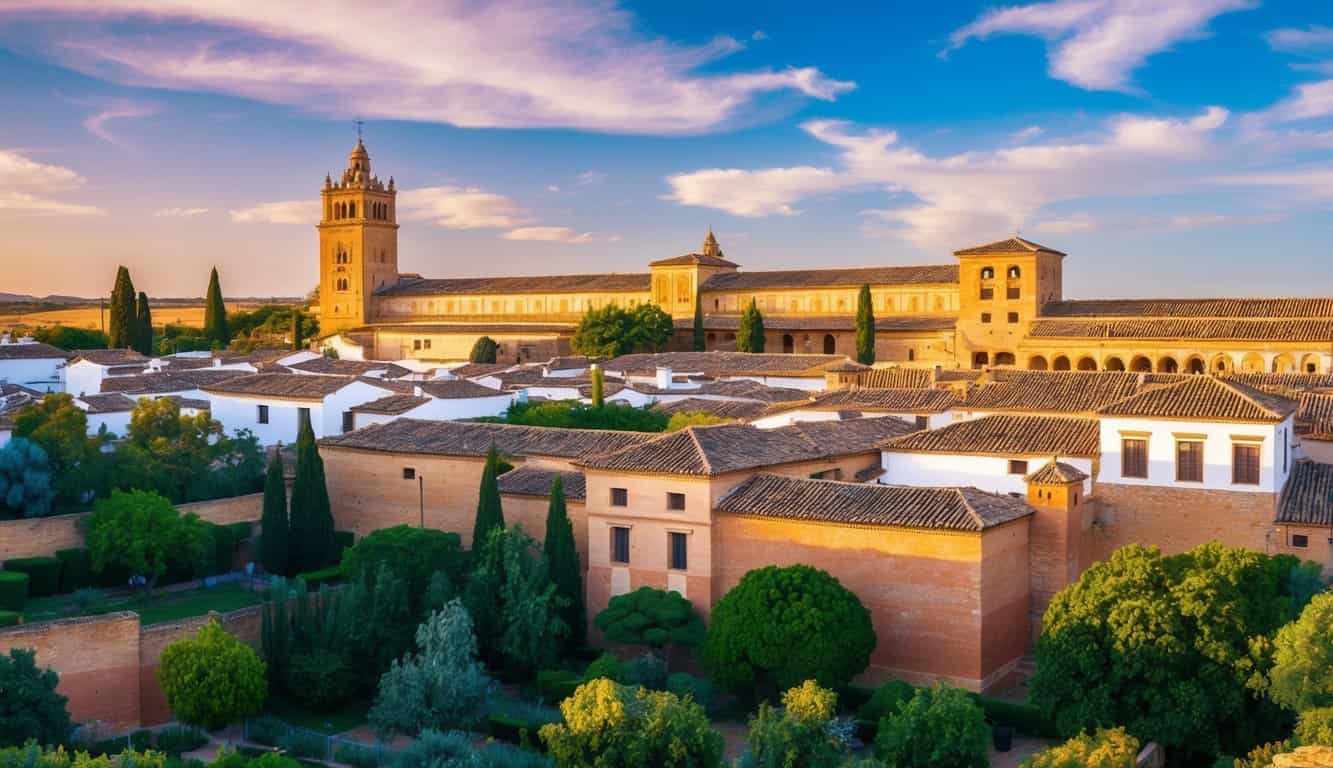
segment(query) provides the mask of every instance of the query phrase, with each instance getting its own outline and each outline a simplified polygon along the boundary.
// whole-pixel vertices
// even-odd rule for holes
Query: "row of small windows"
[[[668,532],[668,568],[672,570],[685,571],[688,566],[688,535],[683,532]],[[631,531],[629,527],[619,526],[612,526],[611,531],[610,551],[612,562],[621,565],[629,565],[631,560],[630,537]]]
[[[1204,482],[1204,441],[1200,439],[1178,439],[1176,440],[1175,463],[1175,480],[1179,482]],[[1255,443],[1232,443],[1231,483],[1238,485],[1259,485],[1261,481],[1260,445]],[[1121,464],[1121,477],[1135,479],[1147,479],[1149,475],[1148,442],[1147,437],[1126,437],[1122,439]],[[1289,449],[1284,432],[1283,443],[1283,472],[1288,471]]]
[[[334,202],[332,209],[332,218],[336,220],[341,219],[357,219],[357,203],[353,201]],[[367,218],[374,220],[390,221],[390,208],[387,203],[375,202],[369,202],[364,209]]]
[[[782,311],[819,313],[828,312],[851,312],[857,303],[854,298],[825,299],[783,295],[753,296],[740,296],[714,297],[713,302],[713,311],[739,311],[747,307],[752,299],[761,310],[768,312]],[[884,295],[871,300],[875,308],[890,312],[918,313],[923,311],[948,312],[950,302],[943,295],[905,297],[890,295]]]
[[[1180,361],[1171,356],[1160,357],[1155,363],[1145,355],[1133,356],[1126,365],[1125,358],[1115,355],[1108,355],[1100,363],[1094,357],[1085,355],[1074,360],[1063,354],[1050,359],[1043,355],[1033,355],[1027,359],[1026,365],[1029,370],[1082,371],[1115,371],[1204,374],[1209,372],[1226,373],[1233,371],[1287,373],[1301,372],[1313,374],[1322,372],[1322,366],[1316,354],[1305,355],[1298,363],[1295,357],[1285,354],[1278,355],[1266,366],[1262,357],[1256,353],[1247,353],[1238,365],[1228,354],[1216,354],[1210,362],[1201,355],[1192,355]],[[1015,358],[1012,353],[1001,352],[994,355],[993,365],[1015,365]],[[991,354],[985,352],[975,352],[973,362],[975,368],[992,364]],[[991,313],[981,313],[981,323],[992,323]],[[1019,323],[1018,313],[1008,313],[1008,323]]]
[[[981,280],[987,280],[995,279],[995,269],[990,266],[982,267],[981,274]],[[1018,266],[1010,265],[1006,272],[1007,279],[1016,279],[1021,277],[1021,271]]]
[[[670,511],[685,511],[685,494],[677,492],[668,492],[666,495],[666,509]],[[628,489],[624,488],[610,488],[610,505],[614,507],[628,507]]]
[[[1007,322],[1011,324],[1017,324],[1020,318],[1018,312],[1007,312]],[[980,322],[984,324],[988,324],[992,322],[992,313],[988,312],[983,312],[980,316]]]

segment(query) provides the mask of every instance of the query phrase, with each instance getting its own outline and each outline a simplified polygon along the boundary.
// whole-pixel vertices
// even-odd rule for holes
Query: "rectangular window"
[[[1142,438],[1123,438],[1122,443],[1122,477],[1131,478],[1148,478],[1147,440]]]
[[[683,493],[667,492],[667,509],[673,511],[681,511],[685,510],[685,496]]]
[[[675,570],[687,570],[687,534],[680,532],[669,532],[669,545],[670,569]]]
[[[1260,481],[1260,446],[1253,444],[1244,444],[1238,443],[1233,445],[1232,470],[1232,483],[1237,484],[1258,485]]]
[[[424,339],[423,342],[423,348],[427,350],[431,349],[431,343],[432,343],[430,339]]]
[[[1020,287],[1016,286],[1011,286],[1007,288],[1007,299],[1012,300],[1016,300],[1020,298]]]
[[[630,562],[630,547],[629,543],[630,531],[629,527],[622,527],[616,526],[611,528],[612,537],[611,548],[612,561],[616,563],[627,564]]]
[[[1019,322],[1019,313],[1015,312],[1009,312],[1007,315],[1007,322],[1011,324],[1015,324]]]
[[[1008,473],[1011,475],[1026,475],[1028,472],[1028,460],[1008,460]]]
[[[413,339],[413,351],[420,351],[422,348],[422,340],[418,339]]]
[[[354,430],[354,414],[350,411],[344,411],[342,414],[342,432],[346,433]]]
[[[1203,442],[1193,440],[1181,440],[1177,442],[1176,480],[1183,482],[1203,482]]]
[[[987,312],[981,313],[980,319],[981,323],[991,323],[991,313]]]
[[[994,289],[990,286],[983,286],[980,290],[980,300],[989,300],[993,299]]]
[[[610,505],[616,507],[627,507],[627,488],[613,488],[610,490],[611,496]]]
[[[269,424],[269,406],[265,405],[257,405],[257,422],[260,424]]]
[[[1292,534],[1291,539],[1291,546],[1295,548],[1304,548],[1308,547],[1308,536],[1303,534]]]
[[[416,473],[414,467],[404,467],[402,470],[402,478],[405,480],[412,480],[416,479]]]

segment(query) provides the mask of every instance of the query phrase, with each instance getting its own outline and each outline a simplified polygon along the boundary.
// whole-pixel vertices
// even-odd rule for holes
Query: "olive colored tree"
[[[109,346],[114,349],[133,348],[138,337],[136,309],[136,294],[128,268],[122,265],[118,269],[110,301],[108,330]]]
[[[245,716],[258,712],[267,697],[268,688],[265,665],[253,648],[226,632],[216,620],[211,620],[201,628],[196,636],[171,643],[162,652],[157,675],[168,705],[175,717],[183,722],[214,730]]]
[[[296,470],[291,493],[289,531],[289,571],[298,574],[320,569],[329,565],[336,556],[335,530],[322,459],[319,454],[308,412],[303,412],[298,434]]]
[[[31,739],[42,745],[64,744],[71,730],[71,722],[67,707],[67,698],[56,691],[59,681],[58,673],[48,668],[37,668],[35,651],[31,649],[13,648],[5,655],[0,655],[0,719],[0,745],[20,745]]]
[[[696,647],[704,641],[705,631],[703,622],[689,601],[678,593],[645,586],[610,599],[608,606],[595,617],[594,622],[609,642],[648,646],[656,650],[665,651],[672,647]]]
[[[876,640],[869,613],[857,597],[826,571],[803,565],[784,567],[770,566],[750,571],[715,604],[703,649],[704,665],[712,678],[737,691],[786,689],[811,679],[828,688],[844,685],[866,668]]]
[[[858,295],[856,319],[856,361],[868,366],[875,362],[875,321],[872,297],[868,285],[862,285]]]
[[[547,560],[550,578],[556,588],[556,592],[565,602],[558,612],[570,631],[565,638],[567,649],[582,648],[586,637],[586,615],[582,571],[576,546],[572,524],[568,515],[561,474],[556,474],[552,482],[543,549],[543,553]]]
[[[265,479],[263,507],[261,522],[261,563],[268,573],[278,575],[289,575],[290,526],[284,470],[280,444],[271,456]]]
[[[737,350],[742,352],[761,353],[765,351],[765,334],[763,316],[753,298],[744,309],[740,318],[736,339],[737,343]]]
[[[888,765],[904,768],[983,768],[987,766],[989,730],[982,709],[967,692],[941,683],[930,689],[921,689],[896,713],[881,720],[876,741],[876,754]]]
[[[217,269],[213,267],[211,271],[205,299],[204,326],[204,336],[217,348],[224,348],[230,343],[230,337],[225,305],[220,287]]]
[[[1050,747],[1031,756],[1024,761],[1021,768],[1135,768],[1140,746],[1139,741],[1122,728],[1099,729],[1093,734],[1083,733],[1059,745]]]
[[[482,336],[475,341],[469,355],[469,361],[473,363],[497,363],[498,344],[490,336]]]
[[[1325,592],[1314,597],[1297,620],[1281,628],[1275,638],[1274,663],[1269,678],[1269,695],[1272,700],[1285,708],[1299,712],[1312,708],[1333,706],[1333,593]]]
[[[837,696],[832,690],[819,687],[814,681],[807,681],[800,686],[787,690],[782,697],[782,709],[776,709],[766,702],[761,702],[758,712],[750,721],[748,737],[749,753],[739,762],[740,768],[793,768],[797,766],[835,766],[844,746],[831,735],[829,727],[835,716]]]
[[[146,293],[141,291],[138,295],[136,308],[134,349],[144,355],[149,356],[153,354],[153,331],[151,311]]]

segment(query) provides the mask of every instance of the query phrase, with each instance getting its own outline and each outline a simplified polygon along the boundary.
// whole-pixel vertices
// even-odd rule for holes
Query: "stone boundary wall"
[[[162,650],[171,643],[193,635],[211,619],[216,618],[228,632],[259,650],[264,606],[251,606],[223,614],[217,613],[143,627],[138,614],[132,611],[19,625],[0,630],[0,654],[7,654],[11,648],[34,648],[38,667],[52,667],[60,676],[57,691],[69,698],[68,708],[75,722],[98,722],[104,736],[171,721],[163,692],[157,682],[157,671]]]
[[[84,536],[79,526],[91,512],[83,512],[49,517],[0,521],[0,562],[12,558],[51,556],[58,550],[84,546]],[[259,521],[262,516],[263,493],[254,493],[240,496],[176,505],[182,513],[192,512],[205,521],[220,524],[240,522]]]

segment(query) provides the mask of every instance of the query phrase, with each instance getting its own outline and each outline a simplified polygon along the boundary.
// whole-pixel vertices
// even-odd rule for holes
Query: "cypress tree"
[[[592,387],[591,400],[594,407],[599,409],[604,407],[604,374],[599,366],[593,365],[591,369]]]
[[[265,570],[271,574],[288,575],[289,543],[289,524],[286,491],[281,455],[281,444],[279,444],[268,466],[264,488],[264,498],[262,519],[261,562]]]
[[[136,340],[135,349],[148,357],[153,354],[153,334],[151,312],[146,293],[141,291],[138,295],[138,300],[136,310]]]
[[[472,541],[472,551],[480,551],[492,530],[505,528],[505,526],[498,487],[498,452],[493,442],[488,451],[479,489],[479,498],[475,520]]]
[[[295,307],[292,311],[292,325],[291,329],[292,343],[292,350],[298,351],[303,348],[303,320],[301,311]]]
[[[556,473],[551,489],[543,551],[547,559],[550,578],[558,593],[569,602],[558,611],[561,617],[569,627],[570,633],[565,639],[568,649],[582,648],[586,634],[586,613],[580,564],[571,521],[568,517],[561,476]]]
[[[108,327],[109,348],[121,349],[134,347],[137,334],[137,321],[135,309],[136,293],[128,269],[123,265],[118,267],[117,274],[110,302],[110,319]]]
[[[765,348],[765,340],[763,320],[762,315],[753,298],[745,308],[740,319],[737,335],[737,349],[742,352],[763,353]]]
[[[868,366],[875,362],[875,320],[871,295],[868,285],[863,284],[858,295],[858,300],[856,318],[856,358],[858,362]]]
[[[693,328],[692,347],[693,351],[706,351],[706,339],[704,327],[704,319],[702,301],[701,295],[696,292],[695,310],[693,324]]]
[[[220,288],[218,273],[215,266],[211,272],[206,295],[204,335],[212,343],[215,348],[224,348],[230,343],[230,335],[228,330],[225,305]]]
[[[303,412],[297,443],[297,466],[292,491],[289,532],[289,570],[294,573],[302,573],[323,568],[331,563],[335,550],[334,527],[322,460],[319,455],[308,413]]]

